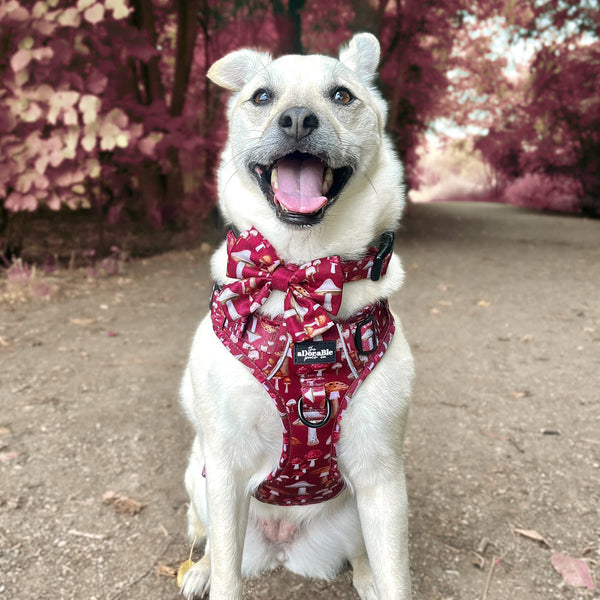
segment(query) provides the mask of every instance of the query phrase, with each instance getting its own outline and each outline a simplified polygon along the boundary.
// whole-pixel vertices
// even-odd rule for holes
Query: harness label
[[[294,344],[294,365],[321,364],[328,364],[336,362],[336,341],[317,341],[307,340],[309,341],[299,342]]]

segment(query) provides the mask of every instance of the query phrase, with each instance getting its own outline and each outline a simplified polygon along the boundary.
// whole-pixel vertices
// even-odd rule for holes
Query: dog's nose
[[[280,116],[278,121],[279,125],[286,135],[295,139],[299,140],[311,134],[313,130],[319,126],[318,116],[309,109],[305,107],[291,107],[283,112]]]

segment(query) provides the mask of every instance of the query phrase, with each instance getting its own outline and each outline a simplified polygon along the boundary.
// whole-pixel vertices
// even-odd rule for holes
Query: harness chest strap
[[[293,343],[286,330],[283,318],[271,320],[255,313],[244,319],[230,320],[220,302],[214,301],[210,304],[214,332],[232,354],[248,368],[273,399],[282,423],[282,452],[277,466],[255,492],[255,497],[263,502],[281,505],[311,504],[334,498],[345,486],[338,469],[336,446],[339,439],[341,420],[350,400],[367,376],[383,356],[393,336],[394,322],[386,301],[366,307],[351,319],[341,322],[309,341]]]

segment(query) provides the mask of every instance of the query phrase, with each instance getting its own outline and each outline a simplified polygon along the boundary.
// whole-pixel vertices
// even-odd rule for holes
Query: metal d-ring
[[[308,427],[313,428],[319,428],[325,425],[329,420],[331,416],[331,404],[330,399],[326,397],[327,414],[323,420],[316,422],[310,421],[304,416],[303,411],[303,397],[300,397],[298,404],[298,415],[301,422]]]

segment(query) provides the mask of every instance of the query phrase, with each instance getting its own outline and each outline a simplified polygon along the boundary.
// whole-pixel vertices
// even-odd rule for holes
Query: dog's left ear
[[[353,36],[348,45],[344,47],[340,50],[339,59],[344,65],[357,73],[365,82],[371,82],[375,76],[380,57],[380,46],[379,42],[375,36],[369,33],[361,33]]]
[[[272,60],[271,55],[267,53],[249,49],[242,49],[230,53],[213,64],[207,72],[207,77],[216,84],[229,90],[234,91],[238,91],[248,82],[261,70],[265,68]]]

